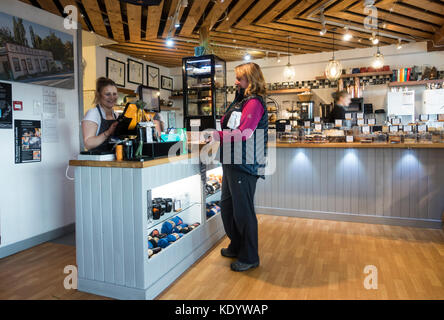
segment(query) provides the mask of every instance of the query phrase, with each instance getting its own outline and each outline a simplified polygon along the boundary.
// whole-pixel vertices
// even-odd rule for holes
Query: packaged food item
[[[403,134],[403,142],[407,144],[417,143],[417,137],[416,133],[410,132]]]
[[[432,143],[432,134],[429,132],[420,132],[422,133],[418,133],[418,143]]]
[[[374,135],[373,142],[376,143],[387,143],[387,134],[386,134],[382,132],[375,132]]]
[[[365,134],[361,134],[360,137],[360,143],[372,143],[373,141],[373,134],[367,133]]]
[[[396,132],[397,133],[389,133],[388,140],[389,143],[398,144],[396,143],[401,143],[402,141],[402,137],[400,133]]]

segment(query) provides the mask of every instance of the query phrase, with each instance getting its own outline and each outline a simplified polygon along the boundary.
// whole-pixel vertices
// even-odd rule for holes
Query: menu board
[[[12,127],[12,103],[11,84],[5,83],[0,82],[0,129],[11,129]]]
[[[14,120],[15,128],[15,163],[41,162],[41,121],[31,120]]]

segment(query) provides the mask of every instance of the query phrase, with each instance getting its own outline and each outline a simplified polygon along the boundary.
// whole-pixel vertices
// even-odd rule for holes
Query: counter
[[[275,167],[274,174],[267,176],[265,180],[259,179],[255,200],[257,213],[347,221],[438,228],[442,226],[441,218],[444,211],[444,144],[390,144],[332,143],[319,144],[299,143],[276,143],[276,149],[270,148],[270,154],[275,153]]]
[[[167,158],[143,162],[111,161],[70,161],[70,165],[75,167],[76,237],[76,253],[78,272],[78,290],[95,294],[121,299],[153,299],[195,262],[225,234],[220,215],[216,215],[207,220],[206,216],[204,188],[202,176],[205,172],[200,165],[187,156],[175,157],[172,162]],[[178,214],[188,225],[198,221],[201,225],[149,259],[148,255],[148,236],[153,229],[160,230],[163,222]],[[149,216],[149,199],[157,197],[175,197],[184,192],[189,193],[190,201],[188,206],[178,213],[167,213],[158,220],[152,220]]]

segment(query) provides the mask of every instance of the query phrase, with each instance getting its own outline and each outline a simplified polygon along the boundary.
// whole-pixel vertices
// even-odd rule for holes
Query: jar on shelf
[[[373,142],[376,143],[387,143],[387,141],[388,137],[386,133],[380,132],[375,132],[374,135]]]
[[[432,143],[442,143],[444,140],[444,128],[438,128],[430,127],[429,129],[429,133],[431,133],[432,137]]]
[[[360,134],[359,138],[359,142],[362,143],[372,143],[373,141],[373,137],[374,135],[370,133],[365,133],[367,134]]]

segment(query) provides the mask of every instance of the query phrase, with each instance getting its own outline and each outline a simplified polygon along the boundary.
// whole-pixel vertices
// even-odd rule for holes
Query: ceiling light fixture
[[[343,37],[343,40],[346,41],[350,41],[353,37],[353,36],[349,30],[349,27],[348,26],[343,29],[345,29],[345,33]]]
[[[166,45],[169,47],[173,47],[174,45],[174,40],[172,38],[168,37],[166,40]]]
[[[402,49],[403,45],[402,47],[402,43],[401,39],[398,39],[397,49],[399,50]]]
[[[288,62],[285,68],[284,69],[284,78],[287,80],[292,80],[295,75],[295,71],[294,70],[291,66],[290,61],[289,44],[290,40],[290,36],[288,36],[288,44],[287,48]]]
[[[244,56],[244,60],[246,61],[250,61],[251,59],[251,55],[247,52]]]
[[[327,32],[327,30],[325,26],[326,24],[324,13],[324,7],[321,7],[320,10],[320,19],[322,27],[320,31],[320,35],[324,36]]]
[[[278,51],[277,56],[277,63],[280,63],[281,61],[280,57],[280,53]]]
[[[339,61],[335,60],[335,56],[334,54],[335,50],[334,43],[334,32],[332,32],[333,36],[333,56],[331,60],[330,60],[325,69],[325,73],[328,80],[332,81],[332,82],[337,80],[340,78],[342,71],[342,65]],[[331,30],[334,31],[335,29]]]

